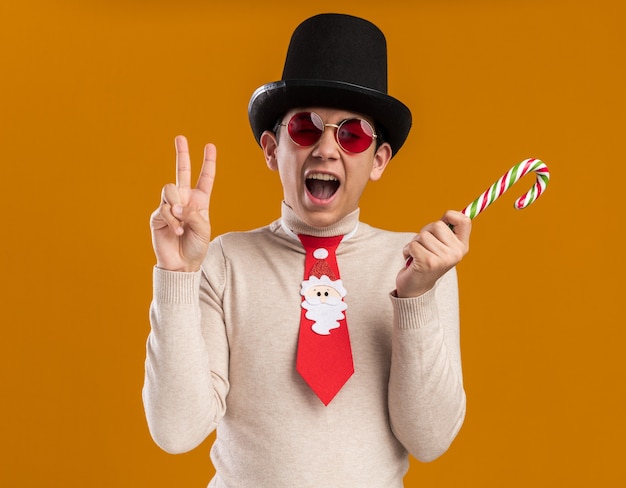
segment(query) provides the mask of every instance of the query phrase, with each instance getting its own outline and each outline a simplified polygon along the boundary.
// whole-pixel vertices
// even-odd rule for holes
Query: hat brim
[[[290,109],[301,107],[327,107],[357,112],[373,118],[376,124],[382,128],[384,139],[390,145],[395,156],[406,140],[412,124],[411,112],[402,102],[384,93],[365,87],[343,82],[316,80],[283,80],[263,85],[254,92],[249,102],[248,111],[249,119],[255,139],[259,142],[262,134],[265,130],[272,130],[280,117]]]

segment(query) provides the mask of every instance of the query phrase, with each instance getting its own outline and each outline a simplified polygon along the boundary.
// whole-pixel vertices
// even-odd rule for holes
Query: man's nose
[[[335,124],[326,124],[324,129],[325,129],[316,145],[314,152],[314,155],[318,155],[326,159],[333,159],[339,156],[340,147],[335,137],[337,128]]]

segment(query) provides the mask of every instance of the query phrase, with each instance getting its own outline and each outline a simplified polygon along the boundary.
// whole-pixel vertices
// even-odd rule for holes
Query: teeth
[[[314,173],[307,176],[308,179],[322,180],[325,181],[337,181],[337,178],[328,174]]]

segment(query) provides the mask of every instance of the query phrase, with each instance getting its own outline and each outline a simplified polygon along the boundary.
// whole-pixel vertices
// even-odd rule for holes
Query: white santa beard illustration
[[[320,335],[329,335],[331,330],[338,328],[340,326],[339,321],[345,317],[343,311],[347,309],[347,305],[340,298],[334,297],[325,297],[324,302],[318,297],[308,297],[302,303],[302,308],[307,310],[305,316],[310,320],[315,321],[311,329],[316,333]]]

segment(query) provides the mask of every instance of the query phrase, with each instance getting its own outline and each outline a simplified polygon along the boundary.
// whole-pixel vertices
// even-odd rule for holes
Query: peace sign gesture
[[[216,147],[212,144],[206,144],[204,151],[204,162],[195,188],[191,188],[191,163],[187,141],[184,136],[177,136],[175,140],[176,152],[176,167],[177,179],[176,184],[169,183],[163,187],[160,206],[151,215],[150,223],[153,245],[157,260],[157,266],[166,270],[191,272],[199,270],[208,249],[211,233],[209,218],[209,204],[216,171]]]

